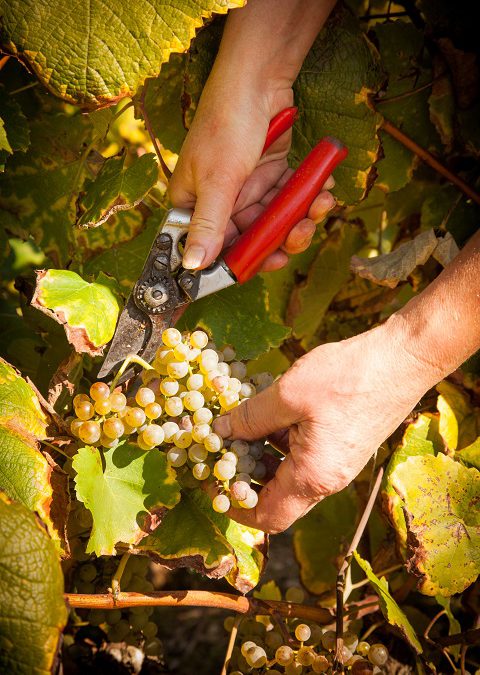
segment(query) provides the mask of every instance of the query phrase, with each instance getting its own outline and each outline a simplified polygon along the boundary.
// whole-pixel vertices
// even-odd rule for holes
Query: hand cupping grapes
[[[144,451],[158,449],[166,453],[168,463],[176,471],[178,479],[184,487],[197,487],[204,481],[217,483],[212,503],[215,512],[224,513],[233,505],[238,508],[250,509],[256,506],[258,497],[250,482],[263,480],[267,470],[262,460],[265,450],[265,442],[225,441],[211,428],[215,419],[250,398],[273,381],[271,374],[263,373],[248,379],[245,363],[235,360],[235,352],[230,345],[219,351],[210,341],[206,333],[198,330],[184,336],[176,328],[169,328],[162,333],[162,345],[158,349],[151,369],[143,372],[143,384],[129,400],[118,388],[113,391],[103,382],[93,383],[88,394],[78,394],[74,399],[75,418],[70,421],[71,433],[85,443],[109,449],[115,447],[122,441],[134,442]]]

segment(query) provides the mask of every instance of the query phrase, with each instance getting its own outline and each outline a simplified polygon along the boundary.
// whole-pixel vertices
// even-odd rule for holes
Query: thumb
[[[284,377],[258,394],[254,398],[246,400],[227,414],[223,415],[216,420],[214,424],[215,431],[225,438],[249,440],[259,439],[290,426],[299,421],[299,411],[294,408],[290,399],[284,393]]]
[[[206,180],[202,181],[197,190],[196,201],[183,256],[183,267],[190,269],[204,268],[211,264],[223,248],[225,231],[234,207],[237,196],[241,188],[242,178],[236,179],[215,175]]]

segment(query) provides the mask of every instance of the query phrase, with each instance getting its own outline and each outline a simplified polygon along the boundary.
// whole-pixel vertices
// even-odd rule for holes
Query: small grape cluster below
[[[278,621],[274,622],[267,616],[262,616],[242,619],[238,629],[240,645],[234,647],[229,664],[229,675],[243,675],[247,673],[258,673],[262,675],[308,675],[331,672],[334,664],[336,647],[336,635],[334,630],[324,629],[314,622],[305,622],[299,619],[286,619],[281,626]],[[343,645],[337,657],[345,670],[353,675],[372,675],[382,672],[381,667],[385,665],[389,656],[387,648],[381,643],[370,644],[365,641],[360,641],[358,636],[349,630],[343,633]],[[299,603],[303,602],[304,594],[301,588],[290,588],[286,594],[286,601]],[[230,632],[234,622],[234,617],[228,617],[224,624],[226,630]]]
[[[112,391],[104,382],[95,382],[90,388],[89,394],[78,394],[74,399],[75,417],[70,420],[71,433],[84,443],[108,449],[114,448],[123,440],[136,443],[142,451],[159,450],[165,452],[169,465],[176,470],[177,476],[183,487],[191,488],[200,486],[203,481],[216,482],[212,504],[215,511],[225,513],[231,507],[251,509],[257,505],[258,497],[251,484],[262,480],[267,472],[264,462],[265,443],[261,441],[250,443],[240,440],[230,442],[221,438],[212,428],[215,418],[229,411],[273,382],[273,377],[265,372],[248,379],[246,365],[237,359],[233,348],[228,346],[219,351],[204,332],[199,330],[183,334],[175,328],[168,328],[162,334],[162,344],[157,351],[151,370],[144,370],[142,376],[143,384],[130,399],[118,388]]]

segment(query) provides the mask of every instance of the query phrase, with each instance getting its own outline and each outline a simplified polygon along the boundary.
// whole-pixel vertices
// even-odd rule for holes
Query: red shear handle
[[[348,155],[348,149],[339,141],[334,138],[326,137],[319,142],[300,165],[281,190],[272,200],[262,213],[224,256],[224,260],[239,282],[244,283],[255,275],[266,258],[283,244],[291,230],[301,219],[305,218],[312,203],[333,170]]]
[[[262,151],[262,155],[266,152],[269,147],[285,132],[293,126],[297,116],[298,108],[296,107],[289,107],[278,113],[270,122],[268,129],[264,146]]]

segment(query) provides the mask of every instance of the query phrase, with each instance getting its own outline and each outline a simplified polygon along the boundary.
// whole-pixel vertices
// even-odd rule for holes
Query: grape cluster
[[[90,388],[89,394],[78,394],[74,399],[75,416],[70,423],[71,432],[83,442],[105,448],[113,448],[126,438],[136,443],[143,451],[158,449],[165,452],[169,465],[176,470],[178,478],[184,487],[197,487],[204,481],[216,481],[217,489],[212,501],[213,509],[220,513],[227,512],[231,505],[248,509],[256,506],[259,497],[250,483],[261,481],[266,475],[266,465],[261,461],[265,451],[265,442],[225,441],[213,431],[212,425],[215,418],[250,398],[274,381],[270,373],[261,373],[249,379],[245,363],[235,359],[235,351],[229,345],[219,351],[202,330],[182,334],[176,328],[167,328],[162,335],[162,342],[152,363],[153,370],[144,370],[142,376],[143,384],[130,399],[118,388],[113,391],[103,382],[95,382]]]
[[[123,609],[102,610],[96,609],[89,610],[86,617],[91,625],[101,627],[106,633],[110,642],[124,642],[128,645],[142,645],[146,655],[151,656],[158,656],[162,654],[163,648],[161,641],[156,637],[158,629],[157,624],[149,619],[155,608],[142,606]],[[115,559],[99,559],[94,562],[85,562],[75,569],[74,586],[77,593],[104,593],[110,584],[112,576],[118,563]],[[149,559],[142,556],[132,556],[129,561],[122,576],[122,588],[131,592],[147,593],[154,590],[152,583],[147,579],[149,564]]]
[[[241,639],[241,646],[234,646],[229,665],[229,675],[239,675],[256,672],[267,675],[312,675],[316,673],[332,672],[336,647],[336,636],[334,630],[325,630],[314,622],[306,623],[298,619],[289,619],[284,622],[283,629],[265,616],[242,619],[237,633]],[[345,669],[353,675],[371,675],[381,672],[381,667],[386,664],[389,654],[387,648],[382,644],[370,644],[360,640],[354,632],[346,631],[343,635],[343,645],[339,657]],[[285,599],[290,602],[302,602],[305,596],[301,588],[292,588],[287,591]],[[224,624],[226,631],[231,631],[234,621],[233,617],[228,617]]]

